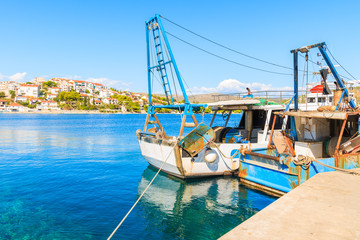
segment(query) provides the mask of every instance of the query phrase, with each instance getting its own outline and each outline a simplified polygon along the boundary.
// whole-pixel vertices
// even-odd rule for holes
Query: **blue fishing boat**
[[[360,166],[360,113],[356,106],[355,100],[350,94],[346,86],[328,56],[325,42],[292,50],[294,61],[294,92],[293,103],[294,109],[275,113],[274,119],[288,117],[291,123],[282,131],[276,131],[272,128],[267,148],[262,150],[254,149],[239,152],[237,156],[240,160],[239,175],[242,184],[255,188],[273,195],[280,196],[290,191],[318,173],[333,171],[341,171],[354,173]],[[307,53],[314,48],[318,48],[336,81],[337,89],[333,94],[333,106],[322,106],[313,111],[304,111],[299,109],[298,76],[298,53]],[[327,85],[326,78],[322,85]]]

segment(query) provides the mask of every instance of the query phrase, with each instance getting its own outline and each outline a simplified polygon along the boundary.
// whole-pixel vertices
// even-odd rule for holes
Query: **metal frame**
[[[187,115],[191,116],[196,127],[198,123],[194,115],[194,111],[198,111],[202,108],[206,108],[207,104],[192,104],[190,103],[179,71],[172,51],[165,31],[161,19],[160,15],[156,14],[155,16],[145,23],[147,48],[147,66],[149,103],[148,114],[145,121],[144,132],[146,132],[148,123],[152,122],[157,123],[165,138],[166,135],[155,112],[156,109],[169,109],[178,110],[184,114],[181,125],[179,136],[182,136],[184,127],[188,127],[185,120]],[[164,90],[168,105],[160,105],[154,106],[152,102],[152,71],[154,68],[160,72],[163,89]],[[175,104],[167,72],[167,68],[172,69],[173,66],[176,74],[177,82],[181,89],[184,100],[184,104]],[[150,36],[154,39],[156,58],[157,63],[152,66],[150,58]],[[164,51],[168,51],[169,55],[167,59],[164,58]],[[149,121],[150,117],[154,117],[156,121]]]
[[[332,73],[336,81],[339,86],[343,91],[343,95],[346,97],[349,97],[349,93],[346,87],[335,68],[325,50],[326,45],[324,41],[320,43],[311,45],[292,50],[291,49],[291,53],[293,53],[294,59],[294,96],[295,94],[294,104],[295,110],[298,110],[298,53],[299,51],[303,53],[308,51],[313,48],[318,48],[328,66]],[[357,106],[351,98],[349,102],[350,107],[354,109],[358,107]]]

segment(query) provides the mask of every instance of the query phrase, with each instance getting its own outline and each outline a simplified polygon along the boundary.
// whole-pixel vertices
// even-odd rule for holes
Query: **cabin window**
[[[329,97],[329,101],[330,103],[333,102],[333,97]]]
[[[308,98],[308,103],[315,103],[315,98]]]
[[[318,103],[325,103],[326,102],[326,98],[324,97],[319,97],[318,99]]]

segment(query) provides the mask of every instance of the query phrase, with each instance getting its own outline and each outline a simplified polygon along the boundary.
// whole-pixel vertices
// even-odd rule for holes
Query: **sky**
[[[60,77],[104,83],[110,87],[137,92],[147,92],[145,21],[158,14],[218,43],[245,54],[291,68],[293,64],[290,49],[325,41],[334,56],[356,79],[360,79],[360,69],[358,65],[360,30],[360,1],[219,1],[187,1],[124,1],[116,0],[91,1],[69,0],[55,1],[13,1],[0,1],[0,25],[2,33],[0,43],[0,81],[30,81],[35,77],[53,78]],[[290,89],[293,85],[293,76],[272,74],[247,68],[222,60],[190,46],[168,35],[168,37],[180,72],[187,84],[186,88],[194,94],[218,92],[223,93],[244,91],[246,87],[256,90],[279,89]],[[291,70],[277,67],[242,56],[205,41],[179,28],[167,21],[163,20],[165,30],[193,44],[232,61],[262,69],[291,74]],[[314,49],[310,54],[313,61],[319,60]],[[309,72],[317,71],[319,67],[309,64]],[[299,69],[304,69],[304,61],[300,57]],[[340,74],[351,77],[338,66]],[[314,75],[310,74],[309,81],[314,80]],[[299,77],[302,82],[304,77],[301,72]]]

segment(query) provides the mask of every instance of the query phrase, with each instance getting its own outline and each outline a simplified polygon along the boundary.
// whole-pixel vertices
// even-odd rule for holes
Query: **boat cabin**
[[[276,131],[281,131],[287,123],[287,117],[283,118],[274,118],[274,111],[285,111],[285,105],[271,103],[264,99],[256,99],[251,98],[247,99],[224,101],[208,104],[214,112],[210,125],[215,132],[216,136],[215,143],[259,143],[269,141],[270,130],[273,125]],[[240,110],[241,117],[239,122],[233,127],[228,126],[229,120],[234,112]],[[215,118],[222,117],[224,121],[222,126],[213,126]]]
[[[309,112],[293,111],[295,112],[276,113],[282,116],[294,117],[295,126],[291,129],[287,129],[287,133],[292,136],[294,143],[294,149],[297,155],[305,155],[314,158],[326,158],[351,153],[357,153],[360,149],[360,135],[358,135],[360,130],[359,121],[359,112],[327,112],[313,111]]]

